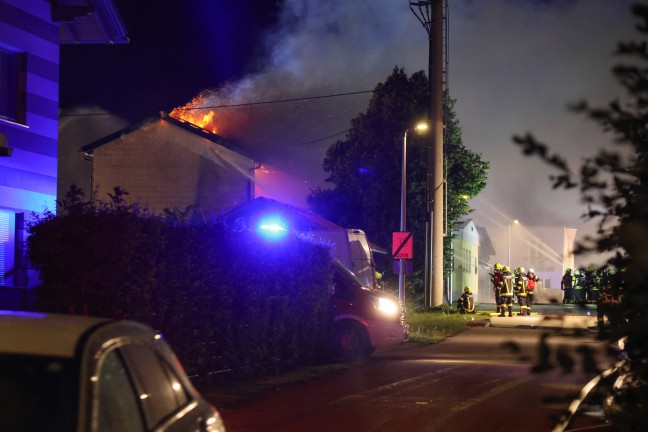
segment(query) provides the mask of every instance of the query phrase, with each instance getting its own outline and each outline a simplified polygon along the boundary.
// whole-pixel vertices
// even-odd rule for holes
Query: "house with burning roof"
[[[137,204],[156,214],[162,213],[165,209],[182,211],[193,206],[207,219],[213,219],[234,208],[253,199],[255,170],[260,166],[247,151],[234,145],[216,134],[189,123],[163,114],[160,118],[147,121],[137,127],[124,129],[82,147],[81,152],[91,165],[91,181],[92,199],[106,202],[116,186],[128,192],[127,201]]]

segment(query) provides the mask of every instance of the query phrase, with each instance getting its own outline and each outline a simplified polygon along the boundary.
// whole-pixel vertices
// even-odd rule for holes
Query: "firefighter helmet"
[[[522,273],[526,273],[526,271],[524,267],[519,267],[519,271],[522,275]]]
[[[502,266],[500,263],[495,263],[494,265],[494,269],[497,270],[501,270]]]
[[[471,287],[468,285],[467,284],[464,288],[464,292],[466,293],[470,293],[471,291]]]
[[[530,268],[528,273],[530,274],[533,273],[534,275],[535,272],[533,271],[535,270],[531,268],[531,270]]]
[[[504,266],[502,270],[503,270],[504,273],[511,271],[510,270],[508,266]]]
[[[571,273],[572,271],[572,269],[571,268],[567,268],[566,271],[566,273]]]

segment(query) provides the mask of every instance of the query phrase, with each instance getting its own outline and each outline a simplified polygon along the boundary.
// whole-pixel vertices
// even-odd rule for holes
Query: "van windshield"
[[[350,270],[345,266],[338,260],[334,260],[333,265],[334,269],[340,276],[354,284],[364,289],[370,289],[365,287],[359,278]]]
[[[73,359],[23,355],[0,355],[0,430],[4,432],[18,431],[23,432],[42,431],[55,432],[72,431],[76,430],[77,392],[78,382],[73,371]]]

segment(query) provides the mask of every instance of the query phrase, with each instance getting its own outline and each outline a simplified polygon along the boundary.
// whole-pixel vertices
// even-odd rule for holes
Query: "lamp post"
[[[405,233],[406,227],[406,189],[407,183],[406,176],[407,168],[406,170],[407,154],[407,137],[409,129],[406,129],[403,137],[402,160],[400,206],[400,231]],[[405,259],[400,259],[399,274],[399,300],[404,303],[405,297]],[[415,131],[421,132],[428,129],[428,124],[425,122],[419,122],[414,128]]]
[[[508,259],[507,264],[510,270],[511,266],[511,223],[509,223],[508,226]],[[519,222],[516,218],[513,222],[515,224],[519,224]]]

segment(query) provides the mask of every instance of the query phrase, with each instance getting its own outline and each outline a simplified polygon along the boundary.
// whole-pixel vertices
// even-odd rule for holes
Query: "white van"
[[[315,240],[327,242],[331,244],[333,257],[339,260],[342,264],[353,272],[360,280],[363,286],[375,288],[377,284],[375,265],[367,237],[363,230],[356,229],[341,229],[337,230],[318,230],[310,232]]]

